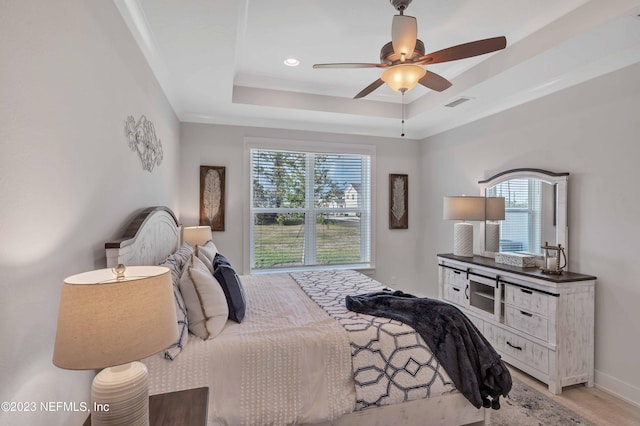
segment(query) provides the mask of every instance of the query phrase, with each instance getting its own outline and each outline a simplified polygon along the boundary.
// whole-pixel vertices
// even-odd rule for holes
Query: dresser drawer
[[[543,317],[512,306],[507,305],[505,315],[505,324],[509,326],[534,336],[543,340],[548,340],[548,318]]]
[[[445,292],[445,299],[456,304],[466,307],[468,307],[468,303],[467,298],[465,292],[465,286],[461,287],[447,284],[444,286]]]
[[[443,267],[444,271],[445,283],[459,287],[465,288],[468,283],[467,275],[466,272],[459,271],[445,267]]]
[[[525,338],[516,335],[508,331],[485,322],[484,327],[484,335],[496,350],[540,371],[545,374],[549,372],[549,349],[535,343]]]
[[[531,313],[535,313],[544,316],[548,316],[549,306],[549,300],[550,296],[531,290],[507,284],[505,284],[505,301],[509,304],[523,309]]]

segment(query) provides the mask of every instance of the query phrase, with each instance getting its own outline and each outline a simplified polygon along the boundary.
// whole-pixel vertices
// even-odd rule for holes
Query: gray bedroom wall
[[[197,225],[199,204],[199,165],[226,166],[226,191],[225,232],[214,232],[214,242],[239,271],[248,272],[248,265],[244,264],[244,256],[248,239],[243,230],[245,208],[249,198],[248,189],[244,183],[245,164],[244,137],[258,137],[326,143],[368,144],[376,147],[376,253],[376,278],[387,284],[406,291],[421,292],[423,287],[417,272],[422,259],[418,252],[420,243],[419,225],[421,221],[418,198],[418,182],[419,144],[415,141],[390,138],[381,138],[324,133],[232,126],[183,123],[181,127],[181,180],[180,203],[181,219],[184,226]],[[409,174],[409,230],[389,230],[388,225],[388,177],[390,173]]]
[[[39,406],[40,402],[89,402],[90,382],[94,372],[62,370],[52,365],[52,357],[61,285],[66,276],[105,267],[104,242],[121,236],[126,222],[136,210],[152,205],[166,205],[178,211],[178,157],[179,123],[113,3],[102,0],[73,0],[58,2],[2,1],[0,23],[0,196],[0,401],[38,402],[36,413],[0,413],[0,425],[58,425],[81,424],[88,413],[64,411],[45,413]],[[163,161],[150,173],[142,169],[138,155],[130,150],[124,132],[125,118],[131,114],[138,120],[143,113],[153,122],[164,151]]]
[[[507,169],[529,167],[569,173],[569,236],[570,270],[597,276],[596,293],[595,353],[596,385],[640,405],[640,370],[637,363],[637,354],[640,349],[640,289],[637,272],[640,206],[639,188],[640,130],[640,65],[635,65],[543,98],[425,140],[422,145],[421,178],[421,193],[423,218],[423,248],[425,281],[433,284],[437,278],[436,253],[451,252],[453,247],[453,221],[442,221],[442,200],[444,195],[479,194],[477,181]],[[434,295],[438,292],[434,283],[428,292]]]

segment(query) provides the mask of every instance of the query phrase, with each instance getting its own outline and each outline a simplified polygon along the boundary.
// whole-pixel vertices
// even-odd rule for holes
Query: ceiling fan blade
[[[417,82],[430,89],[440,92],[452,86],[451,82],[443,77],[433,72],[427,71],[427,73]]]
[[[506,38],[503,36],[485,39],[457,45],[447,48],[425,55],[417,59],[417,61],[423,64],[431,64],[452,61],[480,55],[503,49],[506,47]]]
[[[355,94],[354,99],[358,99],[366,96],[384,84],[383,80],[379,78],[364,89],[356,95]]]
[[[329,68],[364,68],[387,67],[387,65],[378,63],[328,63],[326,64],[314,64],[313,67],[314,69]]]
[[[417,22],[415,17],[403,15],[394,15],[392,23],[392,43],[395,54],[402,58],[402,53],[407,60],[413,55],[417,38]]]

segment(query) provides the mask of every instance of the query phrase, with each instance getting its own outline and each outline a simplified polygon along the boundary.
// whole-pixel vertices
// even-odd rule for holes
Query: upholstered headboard
[[[138,214],[128,226],[122,238],[105,244],[107,267],[112,267],[120,263],[127,266],[136,265],[157,265],[170,254],[176,251],[180,243],[180,232],[181,228],[174,214],[169,208],[160,206],[146,208]]]

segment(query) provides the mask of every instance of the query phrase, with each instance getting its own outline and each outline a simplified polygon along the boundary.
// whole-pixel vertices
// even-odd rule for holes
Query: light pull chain
[[[401,137],[405,137],[404,128],[405,118],[404,120],[405,114],[405,104],[404,99],[405,91],[407,90],[401,90],[402,96],[402,108],[401,112],[402,118],[401,124],[402,122]]]

